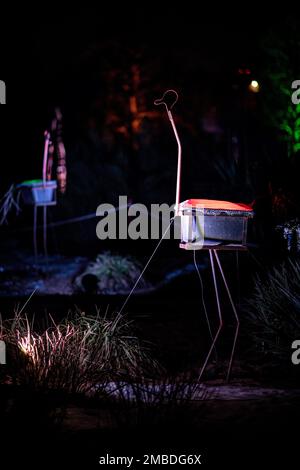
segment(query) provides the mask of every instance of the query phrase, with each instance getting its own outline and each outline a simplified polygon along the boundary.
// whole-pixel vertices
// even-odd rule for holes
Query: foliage
[[[0,225],[7,223],[7,219],[10,212],[14,209],[15,209],[17,215],[19,213],[20,209],[19,205],[20,195],[20,191],[16,192],[16,189],[14,185],[11,185],[0,201]]]
[[[264,51],[263,70],[264,90],[263,94],[266,114],[269,123],[279,131],[279,136],[286,142],[289,156],[292,156],[300,150],[300,104],[293,104],[291,100],[292,94],[292,82],[300,78],[300,64],[299,60],[300,48],[300,33],[295,20],[291,18],[280,26],[280,31],[274,31],[270,32],[264,41]]]
[[[0,327],[0,338],[6,342],[8,352],[7,367],[7,376],[9,381],[17,385],[22,385],[37,390],[55,390],[68,393],[93,393],[101,383],[106,383],[126,374],[135,376],[145,374],[149,371],[158,368],[157,363],[148,357],[147,350],[140,343],[137,337],[133,335],[131,323],[122,316],[118,315],[108,318],[108,314],[101,316],[98,310],[95,316],[88,316],[79,312],[57,325],[51,318],[52,325],[40,333],[36,328],[34,323],[29,321],[28,316],[23,317],[17,313],[12,320],[2,321]]]
[[[75,280],[75,287],[80,291],[92,290],[96,293],[104,293],[108,294],[121,293],[127,293],[132,287],[142,271],[142,265],[133,258],[129,256],[111,254],[110,252],[105,252],[105,253],[98,255],[95,261],[91,262],[85,270]],[[140,287],[145,288],[149,287],[148,283],[142,278],[140,282]]]
[[[194,423],[195,419],[199,419],[199,415],[195,415],[195,408],[206,401],[209,395],[206,389],[198,381],[191,378],[189,374],[185,374],[185,376],[175,377],[168,376],[154,380],[142,378],[137,381],[130,381],[114,383],[109,384],[108,405],[117,422],[118,427],[135,428],[140,426],[149,429],[149,427],[166,426],[170,427],[175,426],[190,426]]]
[[[256,349],[262,352],[266,358],[272,360],[273,364],[278,363],[291,365],[291,346],[293,341],[300,338],[300,263],[296,261],[289,261],[270,271],[265,278],[258,277],[256,280],[253,295],[251,299],[248,303],[247,312],[247,321],[251,331],[254,344]]]

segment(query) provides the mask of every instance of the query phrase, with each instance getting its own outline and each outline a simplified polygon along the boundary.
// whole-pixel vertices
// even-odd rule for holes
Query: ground
[[[253,466],[265,464],[267,469],[275,462],[287,465],[281,468],[289,468],[296,451],[293,429],[297,428],[300,418],[300,388],[295,381],[287,381],[279,375],[263,376],[263,364],[251,364],[248,348],[247,330],[242,329],[230,384],[224,383],[230,346],[233,336],[232,317],[227,305],[224,301],[224,314],[227,325],[218,347],[219,360],[211,362],[207,369],[203,385],[195,399],[170,413],[163,408],[145,412],[145,405],[133,406],[129,404],[116,408],[78,397],[70,397],[62,403],[52,405],[52,397],[46,397],[48,411],[45,415],[44,396],[30,396],[14,391],[7,385],[1,387],[3,422],[8,443],[4,457],[19,464],[23,458],[10,451],[10,443],[17,442],[26,449],[30,445],[37,445],[41,454],[32,465],[40,465],[42,458],[57,465],[58,460],[73,465],[82,460],[87,468],[98,468],[99,457],[108,453],[139,456],[148,453],[201,453],[206,466],[225,464],[235,468],[244,468],[245,461]],[[180,258],[176,264],[168,258],[163,260],[164,270],[154,267],[160,275],[150,277],[148,291],[139,292],[131,298],[125,312],[138,334],[149,346],[154,356],[161,362],[167,374],[183,381],[189,377],[196,378],[209,345],[209,337],[204,315],[199,282],[194,270],[191,257],[186,257],[184,264]],[[43,258],[37,262],[28,255],[20,254],[8,265],[3,262],[1,292],[3,313],[7,318],[17,306],[22,307],[32,292],[37,289],[25,308],[30,316],[35,313],[37,320],[45,317],[45,311],[61,320],[70,309],[78,308],[91,314],[96,305],[112,312],[120,308],[126,296],[118,295],[74,293],[73,280],[86,266],[90,259],[86,257],[69,258],[53,256],[48,259],[48,265]],[[207,256],[197,259],[204,283],[206,304],[214,327],[217,319],[216,308]],[[241,293],[236,284],[235,259],[224,253],[225,265],[236,303],[239,303]],[[242,273],[253,268],[251,258],[246,256],[241,262]],[[54,427],[48,415],[49,407],[59,418]],[[241,282],[242,293],[247,292],[248,283]]]

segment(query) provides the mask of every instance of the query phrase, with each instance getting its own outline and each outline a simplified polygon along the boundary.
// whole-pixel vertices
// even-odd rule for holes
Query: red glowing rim
[[[247,211],[252,212],[253,210],[251,206],[241,203],[236,203],[225,201],[205,199],[188,199],[180,204],[180,208],[201,208],[218,210],[239,211]]]

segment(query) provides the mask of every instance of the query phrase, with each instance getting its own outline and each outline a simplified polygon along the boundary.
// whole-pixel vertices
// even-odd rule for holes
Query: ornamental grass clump
[[[282,264],[278,268],[274,268],[264,277],[257,277],[255,284],[253,295],[246,308],[247,320],[251,335],[256,351],[261,353],[274,364],[278,363],[291,365],[292,344],[296,339],[300,339],[300,262],[290,260]]]
[[[58,324],[50,317],[50,326],[40,331],[28,317],[17,314],[12,320],[1,321],[0,330],[0,337],[7,345],[7,362],[5,376],[5,380],[16,385],[20,385],[39,390],[54,390],[73,394],[80,393],[88,394],[99,393],[99,388],[112,381],[123,379],[126,374],[134,377],[144,375],[158,369],[157,363],[150,357],[146,348],[133,333],[131,323],[124,316],[118,315],[110,316],[106,313],[103,317],[98,310],[94,316],[78,312],[74,315],[69,315],[65,320]]]

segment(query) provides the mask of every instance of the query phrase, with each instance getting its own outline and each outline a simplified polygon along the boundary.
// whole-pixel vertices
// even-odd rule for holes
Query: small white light
[[[260,88],[259,84],[256,80],[252,80],[249,86],[249,90],[256,93],[257,92],[259,92]]]

